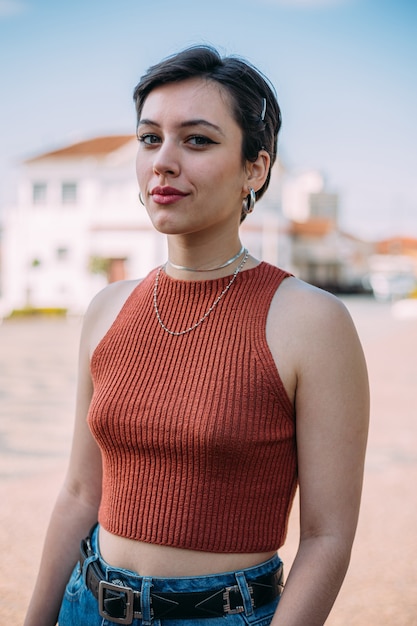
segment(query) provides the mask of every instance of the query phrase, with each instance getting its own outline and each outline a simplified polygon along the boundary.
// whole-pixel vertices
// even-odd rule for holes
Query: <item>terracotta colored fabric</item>
[[[94,384],[94,393],[88,418],[90,427],[102,451],[104,475],[99,521],[110,533],[156,544],[214,552],[253,552],[275,550],[284,542],[289,514],[297,484],[295,421],[292,406],[284,389],[266,341],[265,326],[271,298],[288,273],[262,262],[255,268],[240,273],[232,286],[205,321],[190,333],[177,337],[166,333],[158,323],[153,305],[153,294],[156,271],[151,272],[134,290],[122,308],[117,318],[93,354],[91,368]],[[228,283],[230,278],[191,282],[174,280],[162,271],[159,278],[158,305],[162,320],[168,328],[178,331],[190,327],[201,318]]]

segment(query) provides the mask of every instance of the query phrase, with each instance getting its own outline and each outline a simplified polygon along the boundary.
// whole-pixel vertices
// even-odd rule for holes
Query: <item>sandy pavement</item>
[[[345,300],[359,331],[368,363],[372,394],[371,426],[361,515],[350,568],[340,595],[326,624],[330,626],[417,626],[417,317],[401,318],[394,316],[390,305],[363,298],[353,297]],[[0,562],[0,625],[21,625],[36,574],[48,518],[65,471],[71,436],[76,378],[78,341],[81,327],[81,320],[57,320],[9,321],[0,325],[0,543],[2,554]],[[297,504],[293,510],[291,528],[286,546],[281,552],[288,571],[297,546]]]

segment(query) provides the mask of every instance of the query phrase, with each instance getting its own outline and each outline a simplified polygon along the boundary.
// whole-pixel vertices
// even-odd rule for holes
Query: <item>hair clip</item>
[[[267,104],[266,98],[262,98],[262,110],[260,118],[263,122],[264,121],[266,112],[266,108]]]

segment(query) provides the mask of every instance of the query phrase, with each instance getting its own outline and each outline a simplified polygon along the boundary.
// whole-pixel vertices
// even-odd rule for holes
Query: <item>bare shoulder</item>
[[[98,344],[105,335],[113,323],[128,298],[142,280],[123,280],[108,285],[95,296],[91,302],[87,310],[84,318],[83,333],[83,339],[88,350],[90,357]]]
[[[335,296],[321,289],[306,283],[294,277],[290,277],[283,282],[275,294],[271,305],[269,318],[272,326],[276,328],[283,321],[292,329],[303,335],[308,334],[313,330],[318,332],[322,329],[328,331],[330,326],[336,331],[342,326],[353,326],[350,314],[341,300]]]
[[[354,324],[346,307],[339,298],[323,290],[308,284],[296,278],[291,277],[282,282],[272,301],[267,322],[267,341],[288,395],[294,402],[296,389],[303,373],[310,368],[314,372],[325,363],[332,362],[336,364],[341,354],[346,355],[347,351],[356,351],[360,356],[361,348]]]

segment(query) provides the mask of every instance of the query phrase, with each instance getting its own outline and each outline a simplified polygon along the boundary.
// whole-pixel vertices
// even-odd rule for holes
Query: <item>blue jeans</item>
[[[159,620],[150,618],[150,606],[146,606],[146,599],[142,607],[143,619],[133,619],[131,626],[269,626],[280,598],[270,603],[254,609],[252,607],[247,582],[263,575],[277,571],[281,564],[278,554],[260,565],[239,571],[195,577],[161,578],[142,577],[133,571],[113,568],[101,558],[98,545],[98,526],[92,535],[92,545],[95,555],[86,561],[81,570],[79,562],[74,569],[66,588],[59,616],[58,626],[111,626],[115,623],[101,617],[98,610],[98,601],[86,586],[85,579],[87,564],[93,560],[98,560],[107,581],[127,586],[142,591],[142,598],[147,598],[146,589],[151,589],[155,592],[183,592],[215,590],[230,586],[238,585],[245,600],[245,611],[237,614],[226,614],[221,617],[190,619],[167,619]]]

